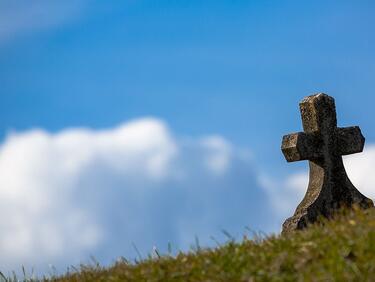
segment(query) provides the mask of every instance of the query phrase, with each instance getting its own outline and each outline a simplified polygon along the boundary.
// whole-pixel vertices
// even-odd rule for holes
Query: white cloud
[[[271,202],[272,202],[272,207],[275,213],[275,222],[279,223],[279,222],[293,214],[294,210],[303,197],[308,183],[308,178],[306,173],[302,172],[298,172],[287,177],[283,180],[276,180],[272,178],[267,175],[262,175],[259,177],[259,181],[267,192]],[[280,226],[274,228],[280,229],[282,227]]]
[[[210,136],[212,137],[205,138],[201,140],[201,143],[204,148],[206,148],[208,153],[205,159],[205,162],[208,168],[212,170],[215,173],[220,174],[228,169],[228,167],[230,164],[230,160],[232,152],[231,146],[226,140],[219,136]]]
[[[372,144],[365,146],[364,152],[360,154],[351,155],[344,158],[344,162],[348,176],[356,188],[363,194],[371,199],[375,199],[375,176],[374,172],[375,164],[375,145]]]
[[[180,139],[173,136],[165,123],[157,119],[146,118],[132,121],[115,128],[106,130],[92,130],[85,128],[68,129],[54,134],[38,129],[9,135],[0,147],[0,256],[1,271],[18,268],[22,265],[29,267],[35,266],[40,270],[45,270],[44,266],[52,264],[63,269],[68,265],[77,264],[93,255],[106,264],[120,255],[130,257],[134,254],[131,243],[135,242],[144,254],[155,245],[161,248],[166,247],[169,240],[177,248],[187,248],[197,234],[203,244],[210,244],[209,236],[217,234],[223,228],[238,235],[242,234],[246,224],[256,229],[266,229],[271,220],[268,213],[267,198],[259,186],[247,151],[236,148],[221,136],[208,136],[200,138]]]
[[[74,196],[74,190],[78,189],[80,177],[91,169],[92,164],[99,163],[111,170],[132,177],[136,177],[140,174],[143,181],[147,178],[150,182],[166,176],[170,160],[176,152],[176,148],[165,127],[162,123],[151,119],[145,119],[126,124],[113,130],[103,131],[93,131],[86,129],[78,129],[66,130],[55,135],[49,134],[41,130],[34,130],[24,133],[10,135],[1,147],[0,154],[0,208],[3,214],[8,214],[1,224],[0,245],[1,252],[8,262],[13,258],[24,260],[35,259],[36,252],[40,257],[61,256],[66,252],[66,245],[72,249],[89,248],[99,243],[100,231],[94,220],[84,211],[70,204],[70,198]]]
[[[68,0],[64,1],[56,0],[7,0],[5,1],[0,1],[0,44],[3,43],[9,42],[21,36],[24,36],[36,32],[54,28],[64,25],[71,22],[80,16],[86,3],[86,0]]]

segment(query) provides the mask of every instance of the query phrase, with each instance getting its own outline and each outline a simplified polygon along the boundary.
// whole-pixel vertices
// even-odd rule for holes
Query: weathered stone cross
[[[285,221],[283,225],[283,233],[288,233],[291,231],[304,228],[307,224],[315,221],[319,215],[327,217],[331,217],[335,210],[344,206],[351,206],[355,204],[363,208],[373,207],[373,202],[360,193],[354,186],[349,179],[347,175],[343,164],[342,155],[347,155],[355,153],[362,152],[365,140],[358,126],[342,128],[337,127],[335,103],[333,98],[323,93],[306,97],[301,101],[300,108],[303,124],[304,132],[290,134],[283,137],[282,146],[282,151],[287,161],[291,162],[303,160],[309,160],[310,172],[308,188],[304,198],[297,208],[293,216]]]

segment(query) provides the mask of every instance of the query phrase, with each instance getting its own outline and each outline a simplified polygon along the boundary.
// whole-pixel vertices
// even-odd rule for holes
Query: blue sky
[[[86,187],[108,187],[108,199],[99,210],[93,191],[77,190],[80,202],[70,208],[103,215],[101,226],[116,233],[111,244],[105,234],[88,246],[77,240],[77,246],[84,246],[78,258],[83,261],[90,253],[107,262],[119,255],[133,256],[129,241],[137,239],[142,251],[150,250],[152,244],[160,245],[172,240],[181,248],[188,246],[169,222],[175,222],[166,209],[160,211],[160,218],[168,218],[156,237],[149,238],[134,231],[138,228],[134,221],[156,220],[148,215],[130,218],[114,216],[117,209],[113,201],[119,197],[130,198],[129,191],[115,192],[118,187],[165,187],[162,193],[150,193],[155,200],[146,199],[148,192],[142,193],[140,206],[150,205],[149,201],[172,206],[187,196],[202,199],[202,206],[213,203],[209,215],[215,214],[212,224],[196,223],[199,216],[189,213],[189,208],[181,210],[178,221],[189,222],[185,236],[193,242],[195,234],[204,238],[220,233],[220,227],[240,234],[241,227],[251,224],[255,229],[276,232],[285,215],[289,215],[299,198],[294,195],[286,211],[271,210],[276,204],[262,185],[277,186],[283,192],[288,179],[306,173],[306,163],[287,164],[279,150],[282,134],[301,130],[298,103],[303,97],[316,92],[326,92],[336,98],[339,126],[360,125],[370,149],[375,138],[374,119],[375,38],[373,33],[375,5],[372,1],[110,1],[90,1],[0,0],[0,153],[6,170],[15,153],[9,149],[11,145],[23,143],[26,153],[21,159],[33,167],[42,162],[27,154],[36,149],[36,140],[46,139],[46,147],[54,148],[43,154],[57,150],[54,142],[70,128],[80,146],[85,146],[83,140],[98,140],[101,133],[116,137],[118,126],[134,125],[137,129],[156,131],[152,136],[139,134],[140,138],[152,139],[158,136],[162,139],[151,146],[169,160],[173,154],[164,146],[175,146],[180,153],[174,166],[193,175],[188,180],[176,183],[173,177],[158,185],[154,180],[140,184],[124,172],[117,175],[109,161],[104,161],[100,170],[80,170],[80,176],[74,179],[80,183],[95,181]],[[227,152],[233,153],[230,172],[221,183],[198,169],[205,162],[204,155],[216,151],[214,162],[225,168]],[[36,263],[41,268],[50,261],[60,267],[72,264],[69,259],[76,256],[46,250],[45,258]],[[91,154],[102,160],[104,152],[121,155],[122,150],[101,150],[100,142],[93,141]],[[224,205],[229,187],[236,197],[227,201],[227,209],[231,210],[239,202],[231,218],[218,210]],[[34,257],[21,253],[13,258],[8,267],[16,267],[18,260],[31,265]],[[137,155],[134,162],[140,165],[133,175],[142,175],[144,158]],[[184,191],[195,185],[196,193],[174,192],[171,188],[181,186]],[[47,173],[45,167],[55,165],[49,158],[38,173]],[[35,190],[48,186],[49,182],[35,182]],[[364,166],[372,162],[371,153],[365,153]],[[15,164],[14,179],[24,177]],[[122,233],[127,234],[130,230],[132,235],[126,238],[129,242],[120,242]],[[53,182],[67,190],[57,175]],[[221,192],[207,192],[223,183]],[[250,213],[240,217],[241,212],[248,204]],[[125,210],[131,213],[143,209],[135,207]],[[265,219],[256,217],[258,206]],[[259,205],[262,200],[269,201],[269,207]],[[260,187],[256,190],[246,190],[248,186]],[[83,139],[82,131],[92,137]],[[124,252],[115,248],[122,243]],[[0,179],[3,186],[11,182]],[[208,190],[198,189],[204,183]],[[61,152],[69,154],[65,146]],[[134,151],[126,151],[125,158]],[[92,161],[95,167],[101,161]],[[105,194],[97,192],[99,199]],[[142,226],[141,233],[149,229]],[[159,214],[152,209],[148,213]],[[117,228],[120,221],[123,228]]]

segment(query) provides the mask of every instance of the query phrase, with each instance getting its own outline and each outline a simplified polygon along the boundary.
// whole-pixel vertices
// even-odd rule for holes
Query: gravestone
[[[287,161],[291,162],[303,160],[308,160],[310,169],[309,180],[307,191],[302,201],[298,206],[293,216],[284,221],[282,234],[288,233],[294,230],[303,229],[309,223],[315,222],[320,215],[330,218],[336,210],[342,207],[349,207],[356,205],[362,208],[368,208],[374,206],[373,202],[360,193],[354,186],[349,179],[346,173],[343,163],[342,156],[362,152],[364,146],[365,140],[358,126],[341,128],[337,126],[335,103],[333,98],[323,93],[305,97],[300,104],[300,109],[304,132],[290,134],[283,137],[281,149]]]

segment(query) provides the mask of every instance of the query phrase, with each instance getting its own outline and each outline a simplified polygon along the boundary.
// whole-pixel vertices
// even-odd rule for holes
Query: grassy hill
[[[116,264],[109,268],[103,268],[98,265],[92,266],[83,266],[75,272],[61,277],[52,277],[47,281],[247,281],[375,281],[375,209],[364,211],[344,211],[333,220],[325,220],[304,230],[288,236],[274,236],[262,239],[258,238],[249,239],[245,237],[241,242],[230,241],[214,249],[199,249],[186,254],[181,253],[175,257],[161,255],[157,258],[150,258],[135,264],[124,261]]]

